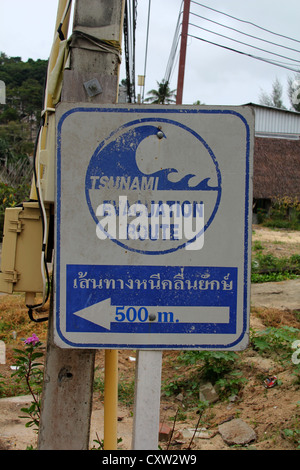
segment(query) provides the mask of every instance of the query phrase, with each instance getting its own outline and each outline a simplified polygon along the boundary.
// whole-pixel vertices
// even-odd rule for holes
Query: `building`
[[[268,209],[275,198],[280,198],[287,197],[300,200],[300,113],[249,103],[248,105],[253,108],[255,115],[255,134],[254,157],[253,182],[253,203],[254,213],[260,208]]]

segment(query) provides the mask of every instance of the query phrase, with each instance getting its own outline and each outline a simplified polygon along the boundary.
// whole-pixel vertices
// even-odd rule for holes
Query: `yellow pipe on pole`
[[[46,149],[47,131],[47,109],[50,109],[54,107],[52,97],[48,92],[48,82],[50,74],[54,67],[58,57],[60,40],[59,36],[57,32],[59,25],[62,23],[61,30],[64,36],[66,36],[68,32],[69,23],[70,15],[70,7],[67,13],[63,22],[62,22],[64,14],[68,4],[69,0],[60,0],[58,6],[55,28],[54,37],[48,63],[47,76],[47,81],[44,100],[45,124],[42,129],[40,137],[40,149]],[[32,180],[30,198],[36,200],[38,199],[37,196],[34,179]]]
[[[61,30],[65,38],[67,36],[69,24],[70,12],[70,7],[64,21],[62,22],[65,11],[67,7],[69,0],[60,0],[59,3],[57,13],[53,43],[49,59],[48,68],[48,73],[47,71],[48,77],[53,69],[57,60],[59,51],[59,45],[61,41],[58,34],[57,30],[58,30],[60,24],[62,23]],[[53,108],[52,96],[48,92],[48,88],[47,86],[45,96],[45,101],[44,105],[45,109],[49,108]]]
[[[104,400],[104,450],[117,450],[117,418],[118,396],[118,350],[105,350],[105,377]]]
[[[104,408],[104,450],[117,450],[117,420],[118,398],[118,350],[105,350],[105,385]],[[123,22],[121,20],[119,34],[119,42],[122,43]],[[125,0],[122,0],[122,11],[121,18],[124,19],[125,4]],[[118,101],[118,90],[117,88],[116,99],[116,104]],[[120,66],[118,69],[118,77],[120,72]]]

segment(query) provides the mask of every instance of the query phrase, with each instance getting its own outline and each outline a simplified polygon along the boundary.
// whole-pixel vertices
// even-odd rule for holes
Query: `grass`
[[[29,320],[28,313],[25,303],[25,298],[24,294],[15,294],[11,295],[6,295],[0,296],[0,339],[9,345],[14,345],[19,344],[20,339],[25,339],[32,334],[33,330],[42,341],[46,341],[47,335],[48,322],[38,323],[34,323]],[[47,315],[48,307],[47,304],[43,310],[43,315]],[[17,341],[15,338],[16,335]],[[38,303],[39,299],[37,299]]]
[[[289,257],[283,257],[279,258],[270,253],[264,254],[263,251],[264,249],[262,245],[258,240],[253,243],[251,271],[251,282],[256,283],[261,282],[280,281],[290,279],[297,279],[300,275],[300,254],[295,254]]]

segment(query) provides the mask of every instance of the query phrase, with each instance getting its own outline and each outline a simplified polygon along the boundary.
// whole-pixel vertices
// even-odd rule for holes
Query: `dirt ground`
[[[263,227],[259,225],[253,225],[252,242],[256,241],[260,242],[264,248],[264,254],[271,253],[278,258],[282,257],[286,257],[290,256],[294,254],[300,254],[300,232],[296,231],[269,229]]]
[[[160,422],[174,429],[170,442],[160,441],[161,449],[186,449],[191,445],[191,450],[228,450],[234,449],[226,444],[218,431],[218,425],[231,419],[239,417],[254,429],[257,438],[246,448],[261,450],[294,450],[297,446],[293,440],[285,436],[284,429],[300,429],[300,385],[295,383],[292,361],[289,367],[267,357],[263,357],[250,347],[241,353],[241,363],[240,370],[247,381],[238,395],[229,400],[218,401],[208,408],[201,417],[200,428],[205,428],[199,436],[193,438],[194,430],[197,425],[199,417],[197,406],[189,406],[186,391],[173,396],[166,396],[164,386],[179,376],[191,372],[178,359],[180,352],[171,351],[163,353],[162,388],[160,416]],[[273,283],[253,284],[251,290],[251,308],[250,327],[257,332],[269,326],[281,327],[285,325],[300,328],[300,279]],[[37,437],[32,428],[25,428],[24,419],[20,418],[20,408],[31,401],[31,396],[9,398],[0,400],[0,450],[26,449],[29,445],[36,447]],[[300,253],[300,232],[276,231],[253,226],[253,242],[260,241],[265,252],[271,252],[277,257]],[[121,439],[119,449],[131,449],[133,403],[126,406],[120,401],[118,412],[118,435]],[[103,439],[103,395],[98,390],[94,395],[90,439],[90,448],[99,446],[94,440]],[[134,383],[136,351],[119,351],[119,375],[120,385]],[[96,374],[100,377],[104,369],[104,351],[98,351],[96,358]],[[8,351],[6,365],[0,365],[0,374],[10,373],[13,362],[12,354]],[[274,388],[265,389],[264,379],[272,375],[277,375],[278,383]],[[177,414],[177,418],[174,426],[174,419]]]

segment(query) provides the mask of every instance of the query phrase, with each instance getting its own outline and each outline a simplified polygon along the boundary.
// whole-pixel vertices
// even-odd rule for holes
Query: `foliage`
[[[260,273],[252,272],[251,275],[251,282],[254,283],[274,282],[278,282],[291,279],[297,279],[300,277],[299,276],[288,271],[284,271],[286,272],[278,272]]]
[[[37,124],[40,119],[41,111],[43,106],[44,84],[47,68],[47,61],[40,60],[34,61],[30,59],[26,62],[22,61],[20,57],[7,57],[4,53],[0,53],[0,80],[4,80],[6,87],[6,104],[0,107],[0,178],[1,182],[0,187],[0,236],[3,230],[4,212],[7,207],[12,207],[27,199],[29,195],[29,184],[32,178],[32,162],[30,157],[33,152]]]
[[[283,106],[282,93],[283,91],[282,86],[278,79],[276,78],[273,83],[272,86],[272,92],[269,94],[264,91],[261,92],[260,99],[260,104],[268,106],[282,109],[286,109],[284,105]]]
[[[4,81],[6,85],[6,103],[0,116],[0,124],[4,124],[13,121],[17,121],[26,117],[30,120],[39,120],[41,110],[43,106],[44,86],[47,69],[47,61],[38,59],[37,62],[29,58],[27,62],[23,62],[20,57],[7,57],[5,53],[0,53],[0,80]]]
[[[193,395],[198,397],[200,383],[206,380],[211,382],[218,387],[219,397],[225,398],[232,394],[237,394],[246,381],[242,376],[241,372],[236,369],[239,361],[239,357],[235,352],[229,351],[186,351],[181,354],[180,359],[187,367],[192,366],[193,370],[192,376],[180,375],[176,376],[164,386],[164,392],[168,397],[172,394],[177,394],[183,391],[189,396]]]
[[[283,88],[281,84],[277,78],[273,81],[271,94],[261,90],[260,99],[259,97],[260,104],[277,108],[286,109],[283,103],[282,92],[283,94]],[[298,112],[300,112],[300,73],[295,73],[294,76],[289,76],[287,80],[287,93],[291,106],[291,110]]]
[[[297,449],[300,450],[300,430],[298,429],[284,429],[283,434],[284,432],[284,436],[290,440],[296,445],[297,445]]]
[[[268,254],[258,253],[255,258],[252,264],[252,269],[258,271],[269,271],[267,272],[274,271],[293,271],[300,274],[300,255],[296,254],[290,257],[286,257],[278,258],[273,255],[269,253]]]
[[[256,242],[255,240],[252,246],[252,250],[255,251],[259,251],[263,250],[263,247],[260,241],[256,240]]]
[[[131,380],[130,382],[126,382],[126,381],[121,379],[118,384],[118,398],[121,403],[125,404],[125,406],[129,406],[133,404],[134,400],[134,396],[135,380]]]
[[[29,391],[32,396],[33,400],[28,408],[24,407],[20,410],[28,415],[20,417],[30,419],[25,426],[27,427],[36,426],[38,431],[39,426],[41,405],[40,402],[40,396],[42,389],[43,372],[41,368],[43,364],[35,361],[44,355],[40,348],[42,344],[34,333],[32,336],[24,341],[25,349],[15,349],[17,371],[11,376],[16,376],[16,382],[25,382]]]
[[[34,144],[32,140],[36,137],[31,133],[29,124],[25,122],[10,121],[9,123],[3,124],[0,127],[0,142],[1,140],[0,155],[1,163],[4,164],[12,163],[21,157],[27,156],[33,153]],[[9,158],[7,161],[7,157]]]
[[[248,380],[244,377],[241,371],[231,371],[228,375],[217,380],[215,384],[217,387],[219,396],[223,397],[227,397],[231,395],[237,395],[241,389],[242,386],[246,384]]]
[[[1,397],[4,395],[5,391],[5,384],[3,380],[2,381],[1,379],[3,379],[3,377],[0,373],[0,398]]]
[[[32,141],[28,124],[21,122],[20,123],[13,121],[0,127],[0,177],[1,181],[9,185],[16,187],[21,184],[30,182],[32,178],[32,160],[30,156],[33,152],[34,145]]]
[[[293,362],[293,355],[295,342],[298,342],[300,338],[300,329],[288,326],[284,326],[280,328],[270,327],[258,332],[252,332],[251,339],[251,344],[254,350],[255,350],[260,354],[271,358],[287,367],[292,364],[293,368],[292,376],[293,374],[295,377],[295,384],[300,383],[300,363]]]
[[[265,214],[261,221],[265,227],[270,227],[287,229],[296,230],[300,230],[300,201],[296,198],[286,196],[280,198],[276,197],[272,200],[272,204],[269,216]]]
[[[300,73],[296,73],[293,77],[288,77],[288,96],[292,107],[295,111],[300,112]]]
[[[21,184],[15,188],[8,185],[4,183],[0,183],[0,211],[2,212],[8,207],[14,207],[25,200],[29,198],[30,185],[26,184]]]
[[[148,102],[149,102],[153,104],[166,104],[175,103],[174,97],[175,95],[176,90],[170,90],[169,83],[169,82],[163,79],[161,82],[157,82],[158,89],[153,89],[148,92],[147,95],[151,95],[143,101]]]
[[[296,328],[287,326],[280,327],[282,328],[269,327],[264,330],[252,333],[251,341],[252,347],[262,355],[268,354],[268,356],[272,356],[280,362],[285,363],[290,362],[293,351],[292,345],[294,341],[300,338],[300,330]]]
[[[100,439],[98,435],[98,433],[96,433],[96,437],[98,438],[92,441],[95,443],[91,449],[92,450],[100,450],[104,451],[104,439]],[[122,438],[117,438],[117,444],[118,444],[122,443]],[[95,444],[97,444],[97,447],[95,447]]]
[[[0,235],[2,235],[3,231],[4,217],[6,208],[14,207],[24,201],[28,199],[30,190],[30,185],[25,183],[17,185],[15,188],[12,187],[0,182]]]
[[[252,262],[251,282],[255,283],[262,282],[270,282],[279,281],[287,279],[297,278],[300,274],[300,255],[295,254],[290,257],[286,257],[278,258],[269,253],[270,254],[263,254],[262,249],[258,249],[256,245],[256,249],[254,246],[255,255]]]
[[[191,365],[199,364],[202,377],[213,382],[215,382],[219,377],[224,375],[231,371],[236,364],[238,357],[236,353],[229,351],[224,352],[222,351],[188,351],[183,353],[182,359],[184,363]]]
[[[277,211],[279,212],[279,215],[283,215],[283,213],[290,209],[294,209],[298,212],[300,212],[300,204],[299,200],[295,197],[293,198],[289,196],[284,196],[286,197],[275,197],[273,201],[272,208],[274,214],[276,210]]]
[[[128,382],[121,376],[118,382],[118,397],[119,401],[127,406],[129,406],[133,403],[135,380]],[[100,395],[104,395],[105,384],[103,375],[101,373],[100,375],[96,374],[97,368],[95,371],[93,387],[93,391],[96,392],[96,391],[100,393]]]

